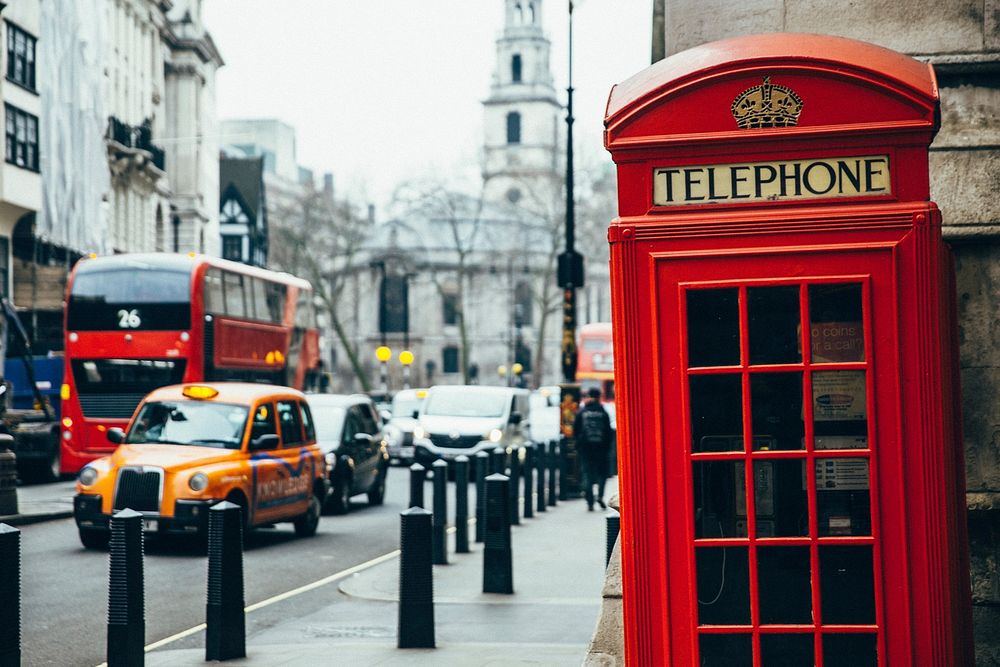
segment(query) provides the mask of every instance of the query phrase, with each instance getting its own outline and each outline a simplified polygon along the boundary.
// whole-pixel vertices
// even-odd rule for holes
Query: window
[[[458,325],[458,299],[457,294],[450,293],[442,295],[443,323],[446,325]]]
[[[7,32],[7,78],[17,84],[34,91],[35,87],[35,52],[36,38],[32,36],[13,23],[7,22],[6,26]]]
[[[38,120],[36,116],[27,113],[9,104],[5,104],[6,120],[6,129],[5,158],[7,162],[33,171],[38,171]]]
[[[459,373],[459,350],[457,346],[449,346],[442,349],[443,373]]]
[[[519,112],[509,112],[506,117],[507,133],[507,144],[519,144],[521,140],[521,120]]]
[[[386,276],[382,282],[382,306],[380,314],[380,332],[408,332],[408,279],[404,276]]]
[[[281,433],[284,447],[300,444],[303,442],[302,422],[297,402],[291,401],[278,401],[277,406],[278,416],[281,427]]]
[[[228,260],[239,261],[243,261],[243,237],[234,235],[223,235],[222,239],[223,245],[223,258]]]
[[[9,256],[10,242],[7,237],[0,236],[0,297],[6,298],[10,299],[9,284]]]
[[[309,407],[305,402],[300,405],[303,422],[305,430],[305,434],[306,440],[311,442],[316,440],[316,433]]]
[[[220,224],[249,224],[249,218],[240,203],[234,198],[230,198],[225,201],[221,209]]]
[[[533,323],[532,293],[530,284],[526,282],[518,282],[515,288],[514,321],[516,326],[531,326]]]
[[[243,276],[239,274],[223,272],[226,305],[225,312],[228,316],[241,318],[246,316],[246,311],[244,305],[244,298],[242,281]]]
[[[513,54],[511,58],[511,82],[518,83],[522,81],[522,59],[520,54]]]
[[[263,435],[270,434],[278,435],[275,423],[273,406],[269,403],[259,406],[254,415],[251,432],[251,441],[255,440]]]

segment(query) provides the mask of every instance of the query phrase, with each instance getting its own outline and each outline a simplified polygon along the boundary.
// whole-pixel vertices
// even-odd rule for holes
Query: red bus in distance
[[[108,427],[125,427],[142,398],[155,388],[176,383],[226,380],[260,382],[302,388],[308,372],[318,367],[319,339],[310,283],[295,277],[221,259],[195,254],[150,253],[117,255],[79,260],[69,277],[65,310],[65,370],[62,397],[61,465],[63,473],[76,473],[88,462],[112,452],[115,446],[105,438]]]
[[[578,351],[577,380],[581,383],[581,396],[586,396],[588,390],[595,387],[601,389],[603,403],[613,403],[615,398],[613,359],[612,324],[602,322],[580,325],[578,336]]]

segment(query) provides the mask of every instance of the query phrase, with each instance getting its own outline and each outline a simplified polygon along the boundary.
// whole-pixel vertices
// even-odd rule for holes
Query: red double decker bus
[[[613,402],[615,398],[614,383],[612,329],[610,323],[601,322],[581,325],[579,329],[577,378],[581,385],[581,391],[584,397],[589,389],[596,387],[602,391],[602,401],[606,403]]]
[[[61,392],[62,412],[61,464],[63,473],[76,473],[88,462],[115,449],[105,436],[108,427],[125,427],[142,398],[153,389],[174,383],[227,380],[263,382],[302,388],[308,374],[319,362],[319,339],[310,283],[292,276],[207,256],[158,253],[108,256],[81,260],[73,269],[68,283],[65,318],[65,377]]]

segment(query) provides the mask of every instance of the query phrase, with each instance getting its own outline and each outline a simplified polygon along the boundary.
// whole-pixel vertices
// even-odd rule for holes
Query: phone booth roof
[[[612,88],[607,105],[605,145],[611,152],[676,143],[753,141],[778,135],[788,139],[851,134],[928,132],[927,144],[940,123],[937,114],[938,87],[932,67],[907,56],[863,41],[815,34],[771,33],[738,37],[697,46],[664,59]],[[752,129],[737,124],[735,101],[751,87],[763,85],[790,92],[799,100],[800,115],[783,126]]]

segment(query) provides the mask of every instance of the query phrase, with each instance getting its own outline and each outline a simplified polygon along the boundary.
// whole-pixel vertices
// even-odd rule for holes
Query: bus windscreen
[[[183,330],[191,327],[191,278],[188,272],[145,268],[140,270],[124,269],[78,272],[74,279],[67,310],[67,329],[71,331],[156,330]]]

